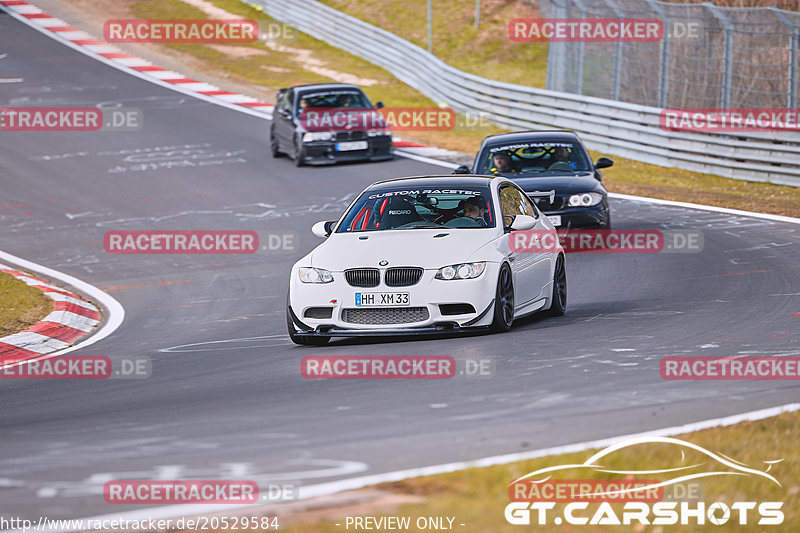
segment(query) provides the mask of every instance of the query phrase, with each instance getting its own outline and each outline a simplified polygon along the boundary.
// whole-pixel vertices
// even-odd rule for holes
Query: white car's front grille
[[[343,309],[342,320],[347,323],[376,325],[383,324],[401,324],[426,321],[429,317],[429,313],[426,307],[404,307],[400,308],[379,308],[357,309],[347,308]]]
[[[423,269],[418,267],[395,267],[387,270],[385,274],[385,285],[392,287],[412,286],[419,282],[423,273]]]
[[[375,287],[379,285],[380,281],[380,270],[373,268],[360,268],[358,269],[350,269],[345,271],[345,277],[349,285],[356,287]]]

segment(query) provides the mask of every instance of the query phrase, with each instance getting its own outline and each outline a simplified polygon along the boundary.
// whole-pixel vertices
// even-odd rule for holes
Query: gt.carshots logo
[[[782,501],[724,501],[720,499],[709,504],[704,501],[682,501],[676,488],[688,482],[722,476],[738,479],[750,478],[749,483],[781,485],[768,471],[782,460],[766,461],[767,467],[764,471],[751,468],[739,462],[686,441],[667,437],[641,437],[613,445],[593,455],[583,463],[541,468],[509,483],[509,502],[505,509],[505,520],[512,525],[546,525],[550,524],[591,525],[706,525],[739,524],[778,525],[784,522]],[[647,456],[650,463],[667,459],[665,464],[632,468],[630,461],[640,460]],[[602,474],[605,479],[586,479],[591,474]],[[581,478],[571,479],[568,473],[574,473]],[[618,474],[617,480],[608,478]]]

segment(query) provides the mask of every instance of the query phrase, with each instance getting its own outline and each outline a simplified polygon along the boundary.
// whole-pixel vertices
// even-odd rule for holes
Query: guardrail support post
[[[658,107],[663,109],[668,107],[669,78],[670,64],[670,55],[671,39],[668,38],[666,30],[670,21],[669,16],[663,8],[652,0],[644,0],[648,5],[661,19],[665,29],[664,37],[661,42],[661,53],[660,58]]]
[[[723,80],[721,90],[721,108],[726,109],[731,108],[732,102],[733,54],[733,26],[718,7],[707,2],[703,4],[722,25],[725,33],[724,52]]]
[[[615,46],[614,73],[612,93],[612,100],[620,100],[621,71],[622,67],[622,42],[618,41]],[[615,14],[616,18],[625,18],[622,10],[616,5],[615,0],[604,0],[607,5]]]
[[[427,30],[428,52],[432,54],[433,53],[432,48],[432,0],[427,0]]]
[[[798,102],[798,49],[800,46],[800,28],[794,24],[792,20],[781,10],[774,7],[767,7],[785,27],[786,26],[790,33],[789,42],[789,59],[787,107],[791,109],[797,108]]]
[[[583,40],[578,42],[577,58],[575,62],[576,64],[576,69],[575,92],[578,94],[583,94],[583,82],[585,58],[585,44]],[[586,18],[586,8],[583,0],[573,0],[578,8],[579,18],[581,19]]]

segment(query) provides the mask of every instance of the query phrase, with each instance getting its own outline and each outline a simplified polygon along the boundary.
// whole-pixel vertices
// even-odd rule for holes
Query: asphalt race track
[[[319,242],[309,231],[314,221],[336,218],[351,198],[370,182],[388,177],[450,172],[443,168],[400,157],[391,162],[297,169],[289,159],[273,160],[268,153],[268,121],[181,95],[105,66],[0,14],[0,77],[23,77],[23,83],[0,84],[1,105],[138,107],[143,111],[144,128],[136,132],[84,133],[0,133],[0,249],[83,279],[112,294],[126,308],[126,321],[114,335],[72,355],[149,356],[154,362],[150,380],[0,380],[0,513],[29,519],[90,516],[123,510],[103,502],[102,486],[110,478],[291,480],[307,484],[637,432],[788,403],[800,398],[800,387],[793,381],[663,381],[657,369],[660,357],[674,355],[797,355],[800,342],[800,227],[786,223],[630,201],[613,201],[616,229],[692,229],[704,232],[705,250],[691,254],[571,254],[568,258],[569,306],[563,319],[524,319],[508,334],[427,339],[339,340],[324,348],[297,348],[287,338],[284,311],[290,265]],[[309,355],[447,355],[495,357],[495,377],[436,380],[311,381],[300,377],[300,358]],[[106,230],[165,230],[202,229],[255,230],[262,236],[296,234],[295,250],[266,250],[250,255],[110,255],[102,249]]]

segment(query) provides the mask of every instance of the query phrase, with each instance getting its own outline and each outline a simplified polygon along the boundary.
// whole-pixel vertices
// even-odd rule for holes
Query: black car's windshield
[[[450,184],[439,184],[429,187],[414,187],[391,189],[368,190],[355,202],[344,218],[336,233],[390,230],[402,230],[448,228],[476,229],[495,226],[495,212],[489,189],[484,187],[467,187]]]
[[[297,104],[299,108],[303,109],[312,108],[368,108],[372,106],[367,98],[361,91],[352,89],[342,89],[338,90],[329,90],[314,92],[307,92],[301,93]]]
[[[489,146],[482,151],[476,170],[476,174],[495,174],[504,175],[527,174],[531,175],[564,172],[584,172],[592,170],[591,161],[585,156],[585,151],[578,143],[567,141],[539,141],[535,142],[523,142],[511,144],[498,144]]]

